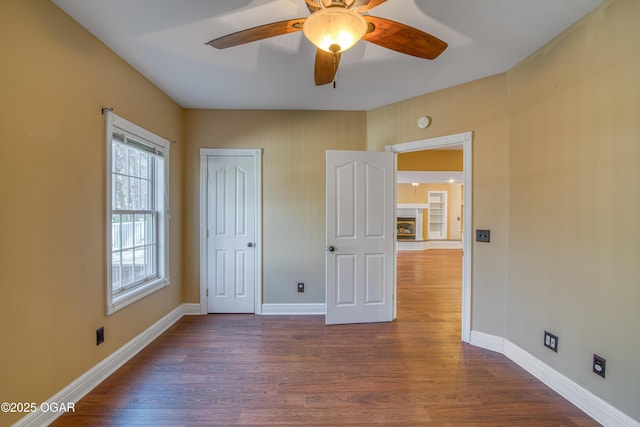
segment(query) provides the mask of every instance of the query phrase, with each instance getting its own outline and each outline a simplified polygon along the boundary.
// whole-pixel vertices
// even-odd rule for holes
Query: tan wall
[[[43,402],[143,331],[181,303],[181,186],[183,134],[181,108],[48,0],[27,1],[3,1],[0,5],[0,86],[0,237],[0,334],[3,344],[0,353],[0,401]],[[111,105],[118,114],[178,143],[172,146],[171,171],[172,242],[171,265],[172,285],[106,318],[104,307],[104,121],[100,108]],[[0,425],[9,425],[25,414],[0,414]],[[100,325],[105,327],[105,344],[95,345],[95,331]]]
[[[640,208],[640,143],[638,137],[640,133],[640,2],[636,0],[616,0],[607,2],[587,18],[509,72],[511,189],[510,193],[506,338],[636,419],[640,421],[640,367],[640,333],[640,230],[637,225],[637,213]],[[593,352],[607,358],[607,379],[603,380],[590,371]],[[556,354],[542,348],[543,329],[558,334],[560,351]]]
[[[44,401],[182,302],[198,302],[198,163],[200,147],[264,147],[264,302],[323,302],[324,150],[328,148],[382,150],[386,145],[469,131],[473,131],[473,228],[491,228],[491,244],[473,244],[472,299],[472,329],[506,338],[638,420],[639,371],[637,366],[640,293],[638,289],[639,230],[632,222],[639,204],[638,181],[640,88],[639,79],[640,2],[636,0],[608,0],[603,7],[509,72],[365,112],[189,111],[185,112],[47,0],[0,3],[1,79],[0,118],[0,236],[0,330],[5,344],[0,355],[0,401]],[[178,143],[172,147],[172,285],[110,317],[104,318],[104,172],[102,106],[112,106],[122,116]],[[608,359],[608,376],[604,381],[590,372],[590,357],[595,351]],[[560,335],[560,353],[550,353],[541,343],[543,327]],[[426,113],[434,120],[428,129],[418,129],[415,120]],[[95,347],[95,329],[105,325],[106,344]],[[305,295],[294,292],[298,280],[308,283]],[[0,414],[0,424],[8,424],[20,417]],[[303,231],[292,237],[291,228]]]
[[[491,229],[490,244],[473,243],[472,329],[504,337],[636,419],[640,419],[640,408],[637,404],[640,383],[638,326],[640,322],[640,293],[638,289],[640,246],[640,230],[634,226],[634,212],[640,208],[640,168],[636,165],[640,155],[638,112],[640,108],[640,25],[640,3],[636,0],[607,0],[603,6],[509,72],[373,110],[368,112],[368,148],[380,151],[387,145],[473,130],[473,227]],[[609,370],[605,382],[590,371],[593,352],[607,357]],[[560,336],[560,353],[551,353],[541,345],[544,328]],[[414,122],[423,114],[431,115],[433,123],[427,130],[419,130]]]
[[[365,150],[365,112],[286,111],[188,110],[186,114],[186,126],[188,130],[188,145],[186,154],[185,207],[185,301],[199,302],[199,248],[198,244],[199,192],[199,148],[263,148],[263,295],[265,303],[324,303],[325,211],[325,149]],[[297,293],[297,282],[305,282],[305,294]]]
[[[388,145],[472,131],[473,135],[473,228],[491,228],[491,244],[474,244],[472,283],[472,329],[500,336],[504,333],[504,303],[505,293],[508,197],[509,193],[507,89],[506,73],[498,75],[375,109],[367,112],[367,139],[369,150],[382,150]],[[419,129],[416,124],[417,118],[426,114],[432,117],[432,125],[426,129]]]

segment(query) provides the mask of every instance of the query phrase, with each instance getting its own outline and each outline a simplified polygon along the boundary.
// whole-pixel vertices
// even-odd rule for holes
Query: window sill
[[[125,307],[169,285],[170,281],[168,277],[155,280],[136,288],[116,297],[109,301],[111,298],[107,297],[108,300],[106,308],[106,315],[108,316]]]

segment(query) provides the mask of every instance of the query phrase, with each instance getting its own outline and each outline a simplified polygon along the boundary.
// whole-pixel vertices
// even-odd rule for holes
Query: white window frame
[[[169,265],[169,222],[170,218],[169,205],[169,165],[170,141],[158,136],[151,132],[105,109],[105,151],[106,155],[105,180],[105,206],[106,210],[105,223],[105,288],[106,292],[105,309],[107,316],[133,303],[170,284]],[[157,162],[162,162],[163,171],[157,171],[155,176],[158,196],[157,217],[157,275],[153,278],[143,282],[123,292],[114,294],[112,282],[112,215],[114,210],[112,204],[112,161],[113,133],[121,134],[147,146],[163,154],[155,158]]]

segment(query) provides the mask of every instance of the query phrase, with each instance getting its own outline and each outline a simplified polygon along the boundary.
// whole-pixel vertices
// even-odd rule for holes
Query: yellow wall
[[[181,108],[48,0],[25,1],[3,1],[0,5],[0,86],[0,264],[0,334],[3,344],[0,353],[0,401],[37,402],[45,401],[181,303],[181,191],[183,124]],[[172,146],[171,171],[172,242],[171,265],[172,285],[106,318],[104,306],[104,120],[100,109],[111,105],[118,114],[166,138],[179,141]],[[9,425],[25,414],[0,414],[0,425]],[[95,345],[95,331],[100,325],[105,327],[105,344]]]
[[[463,150],[424,150],[414,152],[398,154],[397,167],[399,171],[463,171]]]
[[[325,149],[365,150],[365,113],[356,111],[288,111],[186,110],[186,123],[188,144],[186,154],[185,232],[186,242],[184,254],[185,282],[185,300],[191,302],[199,302],[199,248],[198,244],[199,210],[199,148],[263,148],[263,294],[265,303],[324,303],[325,211]],[[297,292],[297,282],[305,282],[305,292],[301,294]]]
[[[461,204],[462,198],[461,190],[462,184],[456,183],[451,184],[447,183],[421,183],[415,190],[411,183],[399,183],[397,186],[397,203],[428,203],[428,191],[447,191],[447,239],[456,240],[461,240],[461,229],[462,219]],[[427,229],[428,225],[428,209],[425,209],[423,219],[423,241],[428,239]]]
[[[448,192],[448,208],[447,239],[456,240],[461,240],[461,227],[462,221],[460,184],[451,185],[445,184],[422,183],[415,191],[411,184],[397,184],[397,203],[426,203],[428,191],[436,191],[443,190]],[[463,150],[423,150],[406,153],[398,153],[397,158],[397,171],[463,171]],[[423,220],[423,238],[427,241],[428,217],[428,211],[425,209]]]

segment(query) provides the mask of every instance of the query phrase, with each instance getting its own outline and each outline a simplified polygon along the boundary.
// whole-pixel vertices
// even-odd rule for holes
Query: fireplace
[[[416,236],[416,218],[412,217],[397,217],[397,240],[415,240]]]
[[[428,208],[428,204],[398,204],[396,213],[397,221],[397,240],[408,240],[423,241],[423,223],[424,211]]]

